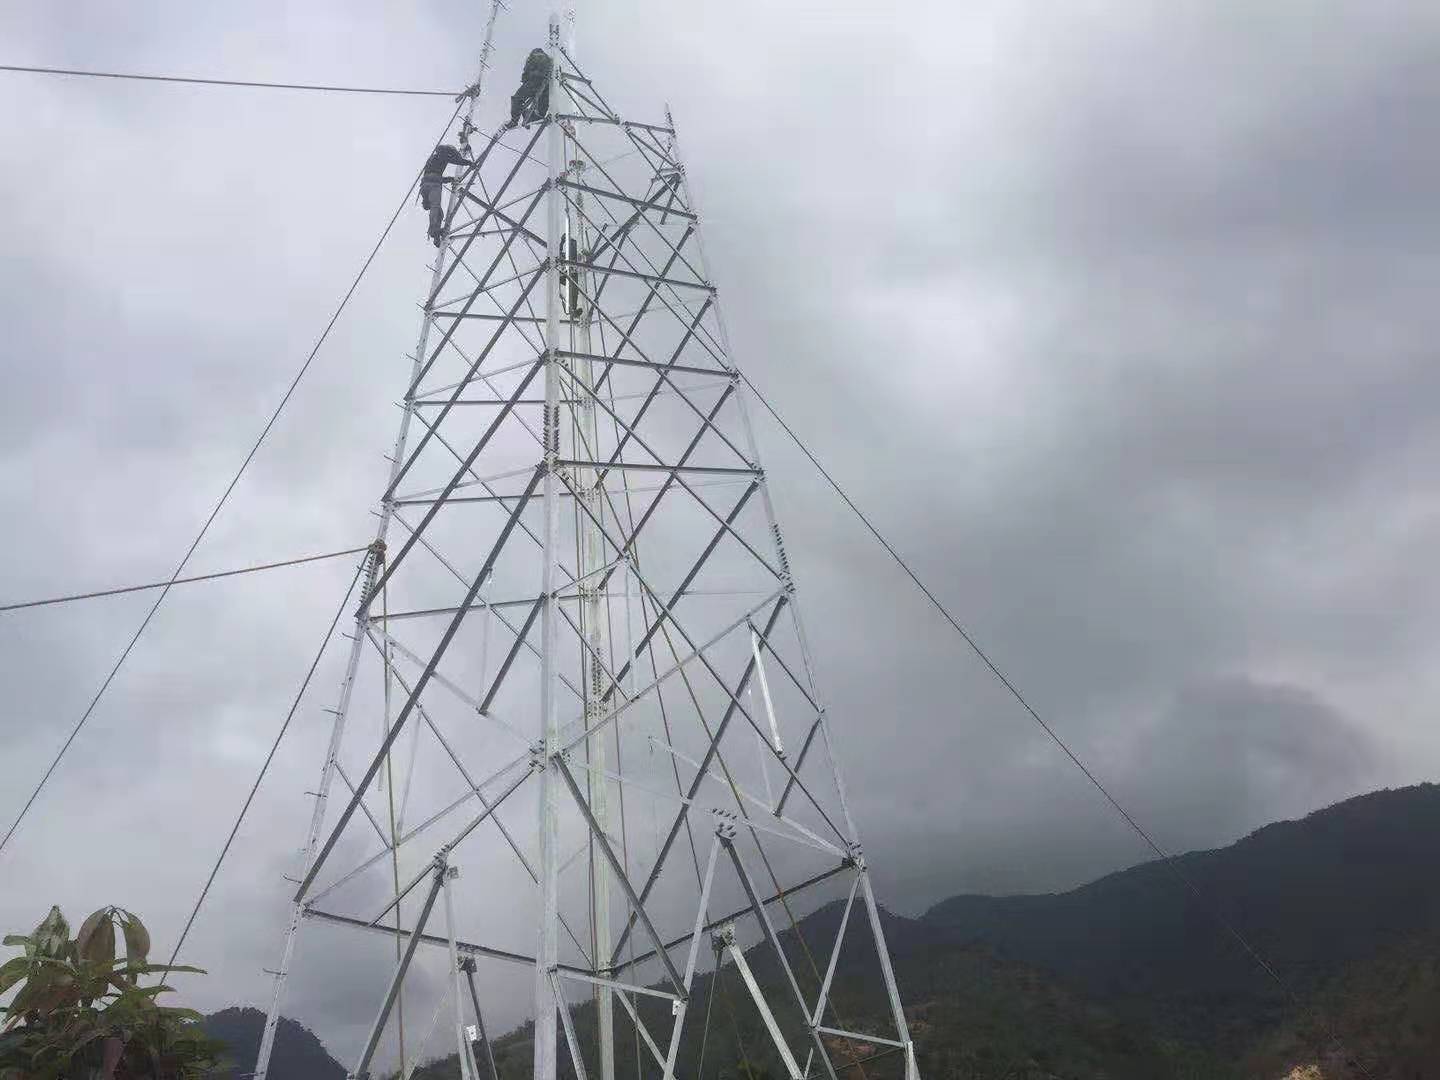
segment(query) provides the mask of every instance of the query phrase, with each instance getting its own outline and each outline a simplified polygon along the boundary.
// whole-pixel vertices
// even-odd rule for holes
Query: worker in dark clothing
[[[472,162],[455,147],[445,144],[437,146],[425,163],[420,182],[420,202],[429,215],[428,233],[437,248],[442,244],[442,191],[445,168],[449,165],[468,165]]]
[[[542,49],[536,48],[531,51],[526,60],[519,89],[512,95],[510,127],[514,127],[523,119],[526,127],[532,122],[543,118],[548,113],[548,98],[552,67],[551,57]]]

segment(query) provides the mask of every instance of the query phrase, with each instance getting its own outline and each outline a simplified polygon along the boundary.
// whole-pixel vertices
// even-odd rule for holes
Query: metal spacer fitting
[[[735,822],[735,815],[731,812],[718,808],[713,808],[712,813],[715,820],[715,833],[723,841],[733,840],[737,834],[737,828]]]

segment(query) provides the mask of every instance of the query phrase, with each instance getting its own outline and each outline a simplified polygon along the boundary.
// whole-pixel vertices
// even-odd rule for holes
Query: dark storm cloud
[[[1069,4],[923,5],[898,11],[620,1],[581,10],[581,57],[620,108],[641,116],[674,104],[740,362],[1107,783],[1170,846],[1208,846],[1370,786],[1432,777],[1440,750],[1433,728],[1437,513],[1435,234],[1440,28],[1429,4]],[[9,508],[3,593],[19,597],[165,575],[233,469],[449,112],[448,102],[337,100],[14,78],[0,87],[15,129],[0,152],[5,379],[0,493]],[[760,433],[863,834],[887,904],[910,911],[959,890],[1058,889],[1147,855],[762,419]],[[0,866],[0,919],[23,928],[56,899],[74,916],[105,901],[137,908],[171,941],[352,571],[340,565],[174,597]],[[408,213],[200,558],[211,568],[345,546],[364,536],[392,434],[427,251]],[[15,62],[393,85],[458,86],[469,80],[482,28],[479,4],[258,6],[197,12],[182,4],[139,15],[89,3],[60,16],[37,4],[0,16]],[[299,836],[340,671],[331,655],[192,938],[201,1006],[265,1001]],[[0,627],[6,687],[0,789],[16,807],[145,608],[139,599],[11,618]],[[292,1011],[342,1049],[361,1038],[388,952],[323,948],[317,933],[292,991]],[[504,18],[491,91],[503,98],[544,13],[521,8]]]

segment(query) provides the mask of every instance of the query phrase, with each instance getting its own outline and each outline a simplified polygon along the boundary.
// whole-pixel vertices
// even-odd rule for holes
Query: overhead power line
[[[344,550],[274,562],[151,583],[127,586],[84,593],[73,594],[0,606],[0,613],[144,591],[176,585],[193,583],[293,566],[336,558],[365,551],[367,545]]]
[[[286,83],[252,80],[238,80],[151,74],[114,72],[34,66],[0,64],[0,71],[35,74],[214,86],[379,95],[442,97],[454,98],[462,91],[401,88],[386,88],[297,83]]]
[[[248,468],[312,364],[411,197],[420,176],[417,172],[389,220],[318,338],[219,499],[153,604],[26,801],[20,812],[0,842],[0,854],[26,816],[71,745],[91,716],[133,649],[149,625]],[[462,103],[457,104],[441,133],[442,139],[460,111]]]
[[[350,600],[365,565],[363,559],[356,571],[289,708],[236,819],[200,892],[174,948],[167,966],[173,966],[241,826],[316,671],[338,623]]]
[[[1332,1042],[1344,1048],[1338,1036],[1312,1008],[1308,1008],[1275,968],[1209,898],[1180,866],[1178,860],[1155,841],[1151,835],[1111,793],[1092,770],[1030,703],[1014,683],[938,598],[800,438],[748,376],[741,372],[740,377],[766,410],[808,459],[843,502],[943,617],[1001,685],[1171,873],[1255,964],[1297,1008],[1310,1012],[1327,1032]],[[1355,1059],[1367,1076],[1371,1075],[1369,1069]]]

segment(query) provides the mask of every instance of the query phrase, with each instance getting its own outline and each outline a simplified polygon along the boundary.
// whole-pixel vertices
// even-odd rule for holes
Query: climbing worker
[[[427,210],[429,215],[428,234],[437,248],[442,244],[442,221],[443,213],[441,192],[444,179],[444,171],[447,165],[468,165],[473,163],[461,151],[447,144],[439,144],[434,150],[424,165],[420,182],[420,200],[423,209]]]
[[[537,48],[531,50],[525,63],[520,86],[512,96],[510,127],[518,125],[523,118],[526,127],[533,121],[541,119],[548,113],[548,96],[552,65],[551,59],[544,49]]]

